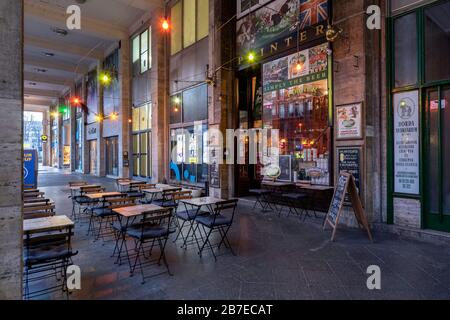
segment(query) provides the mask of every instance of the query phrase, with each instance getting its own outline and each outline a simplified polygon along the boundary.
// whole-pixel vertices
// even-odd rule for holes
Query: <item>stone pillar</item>
[[[100,121],[98,124],[97,156],[98,176],[102,177],[106,176],[105,143],[103,136],[103,121]],[[104,94],[103,86],[99,80],[97,81],[98,103],[98,114],[104,116],[103,100]],[[99,79],[101,73],[103,69],[101,61],[98,61],[97,68],[97,76]]]
[[[72,107],[70,100],[69,103],[68,107],[70,111],[70,168],[71,172],[75,172],[76,170],[76,107]],[[75,85],[72,85],[71,90],[71,95],[72,97],[75,93]]]
[[[339,36],[333,44],[333,75],[334,111],[336,119],[336,106],[362,102],[362,121],[363,135],[362,139],[341,141],[334,140],[335,149],[339,147],[361,147],[361,199],[370,222],[379,222],[381,218],[382,186],[381,188],[382,174],[381,161],[382,157],[381,148],[381,124],[382,108],[386,101],[383,97],[382,80],[383,72],[381,63],[382,49],[381,30],[369,30],[366,26],[366,17],[364,13],[369,5],[375,4],[385,8],[385,0],[358,0],[340,1],[334,0],[333,5],[333,21],[338,21],[337,26],[343,29],[343,33]],[[351,209],[346,208],[345,213],[341,221],[347,225],[356,226],[357,224]],[[335,165],[335,179],[339,175],[338,169]]]
[[[48,139],[46,143],[43,143],[43,165],[46,166],[50,166],[51,160],[51,137],[50,132],[51,134],[50,123],[50,113],[49,111],[45,111],[44,113],[43,111],[43,135],[47,135]]]
[[[89,141],[87,141],[87,134],[86,130],[87,124],[86,126],[87,120],[87,114],[83,112],[82,117],[82,125],[81,132],[82,136],[81,137],[83,151],[82,149],[82,172],[85,174],[89,174],[90,169],[89,154]],[[85,103],[86,103],[87,99],[87,88],[85,79],[83,76],[82,81],[82,98]]]
[[[153,19],[152,24],[152,68],[150,72],[151,84],[152,118],[152,177],[154,182],[159,182],[169,179],[169,130],[168,125],[169,121],[168,116],[168,103],[169,99],[168,92],[168,84],[169,42],[170,34],[162,31],[159,19]],[[160,17],[164,16],[164,12],[160,9],[152,15],[155,17]]]
[[[59,98],[59,103],[56,107],[56,111],[58,115],[57,118],[57,123],[58,131],[57,129],[58,135],[57,139],[58,145],[57,155],[58,163],[58,168],[63,170],[64,166],[64,158],[63,160],[64,152],[64,147],[63,126],[63,115],[59,112],[60,110],[59,109],[62,104],[63,106],[65,102],[63,98]]]
[[[119,74],[120,96],[119,123],[119,148],[118,152],[119,156],[119,177],[124,177],[128,178],[131,177],[130,168],[132,157],[130,145],[130,126],[129,119],[131,119],[131,95],[130,80],[131,76],[130,67],[130,38],[125,38],[121,40],[121,46],[119,52]],[[128,166],[124,167],[124,152],[128,152]]]
[[[0,158],[2,165],[0,173],[0,299],[22,299],[22,256],[23,240],[22,220],[23,164],[23,1],[11,0],[1,0],[0,5],[0,45],[2,49],[0,55],[0,108],[2,112],[0,119],[0,143],[1,147]]]
[[[223,0],[210,0],[210,15],[209,19],[210,23],[209,34],[209,61],[210,69],[214,70],[219,66],[226,64],[225,67],[218,71],[216,75],[216,82],[214,86],[210,86],[209,95],[209,120],[208,118],[209,125],[218,125],[223,135],[225,147],[227,142],[226,135],[226,129],[231,128],[235,128],[236,124],[233,115],[236,114],[235,105],[233,101],[234,84],[233,83],[234,75],[231,69],[236,64],[232,61],[235,55],[235,38],[229,35],[235,34],[235,20],[229,20],[236,12],[236,2]],[[224,164],[219,167],[220,175],[220,188],[210,188],[210,195],[226,199],[234,195],[234,178],[233,165],[229,164]],[[220,16],[220,19],[215,18]]]

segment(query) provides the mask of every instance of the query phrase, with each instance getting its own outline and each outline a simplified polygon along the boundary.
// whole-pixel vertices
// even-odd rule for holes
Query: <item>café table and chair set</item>
[[[250,193],[255,196],[256,200],[253,209],[261,208],[263,212],[272,211],[277,212],[279,218],[286,209],[289,215],[295,215],[304,221],[311,216],[311,211],[317,219],[317,212],[326,212],[334,190],[332,187],[311,185],[311,184],[277,181],[267,179],[262,181],[260,189],[251,189]]]
[[[23,230],[24,256],[23,273],[24,288],[23,295],[24,299],[30,299],[62,290],[69,298],[69,292],[67,288],[67,268],[73,264],[72,257],[78,254],[72,248],[72,241],[74,222],[66,216],[55,216],[55,203],[50,199],[45,197],[45,193],[35,189],[32,190],[28,189],[23,192],[23,209],[24,213]],[[54,279],[51,285],[42,285],[43,280]],[[31,284],[41,282],[37,289],[31,290]]]
[[[155,264],[159,265],[164,264],[167,273],[171,274],[165,253],[167,243],[171,235],[176,234],[174,243],[181,237],[183,248],[187,249],[189,245],[195,243],[200,257],[208,247],[215,259],[218,257],[213,248],[219,249],[223,246],[230,249],[233,254],[227,235],[232,225],[238,200],[231,200],[227,201],[211,197],[197,198],[192,198],[192,192],[179,186],[173,186],[165,184],[151,184],[129,180],[120,180],[116,181],[117,192],[106,192],[101,186],[97,186],[78,183],[70,186],[74,191],[71,195],[75,214],[74,218],[80,221],[79,214],[83,213],[88,219],[88,235],[92,235],[95,241],[102,239],[105,243],[108,239],[114,242],[112,257],[119,266],[124,262],[128,263],[131,276],[139,269],[143,283],[147,277],[144,273],[144,267]],[[212,237],[215,233],[219,234],[217,245],[213,244]],[[159,247],[159,253],[155,259],[152,253]],[[188,239],[196,239],[189,243]],[[206,211],[199,210],[204,207]]]

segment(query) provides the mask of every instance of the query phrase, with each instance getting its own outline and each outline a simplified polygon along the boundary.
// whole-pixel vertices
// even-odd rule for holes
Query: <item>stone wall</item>
[[[0,120],[0,139],[1,143],[0,162],[2,166],[0,172],[0,286],[0,299],[22,299],[22,232],[22,202],[23,180],[22,176],[23,168],[23,125],[22,121],[23,117],[23,2],[16,0],[1,0],[0,5],[0,44],[2,51],[0,58],[0,107],[2,113]]]

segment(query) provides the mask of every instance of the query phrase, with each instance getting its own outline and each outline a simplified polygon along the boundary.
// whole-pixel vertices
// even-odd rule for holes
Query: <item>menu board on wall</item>
[[[343,147],[338,149],[338,172],[340,173],[345,172],[349,173],[353,176],[358,193],[360,192],[361,155],[361,148],[357,147]],[[350,204],[350,201],[348,197],[346,197],[345,202],[346,206]]]
[[[412,91],[395,94],[393,99],[394,127],[394,189],[396,193],[413,194],[419,194],[420,187],[419,173],[419,95],[418,91]]]

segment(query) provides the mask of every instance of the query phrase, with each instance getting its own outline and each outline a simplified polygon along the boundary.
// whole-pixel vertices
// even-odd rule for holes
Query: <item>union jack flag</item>
[[[328,20],[328,0],[300,0],[300,15],[299,17],[300,29],[304,29],[306,27],[311,26],[324,21]]]

